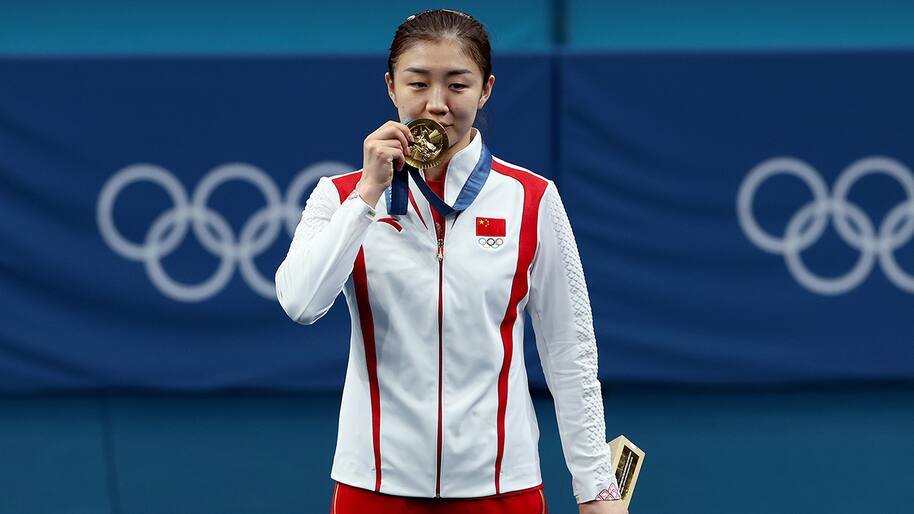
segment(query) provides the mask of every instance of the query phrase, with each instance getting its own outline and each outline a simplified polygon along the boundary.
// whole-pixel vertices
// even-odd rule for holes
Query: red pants
[[[548,514],[542,485],[527,489],[481,498],[453,499],[405,497],[380,493],[336,482],[331,507],[331,514],[508,514]]]

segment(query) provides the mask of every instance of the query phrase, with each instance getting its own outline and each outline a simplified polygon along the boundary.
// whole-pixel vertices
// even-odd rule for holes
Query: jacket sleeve
[[[554,183],[550,180],[540,205],[538,229],[539,244],[533,265],[528,309],[536,336],[536,344],[548,386],[554,400],[556,414],[565,460],[572,477],[573,490],[577,503],[600,499],[617,499],[618,487],[612,468],[610,452],[606,437],[602,392],[597,375],[598,365],[597,350],[589,297],[575,239],[561,199]]]
[[[323,177],[319,181],[307,201],[287,255],[275,274],[276,293],[279,303],[290,318],[301,324],[312,324],[323,316],[330,308],[351,274],[357,255],[375,216],[374,209],[360,198],[350,198],[340,203],[338,190],[329,178]]]

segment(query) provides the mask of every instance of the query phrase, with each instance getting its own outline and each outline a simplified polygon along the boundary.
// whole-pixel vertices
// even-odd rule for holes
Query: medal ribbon
[[[411,175],[422,193],[436,211],[444,217],[452,213],[465,210],[477,197],[488,177],[492,163],[492,155],[483,142],[480,157],[463,186],[453,206],[449,205],[433,191],[416,168],[407,164],[399,171],[395,171],[391,185],[385,192],[389,215],[403,215],[407,213],[408,190],[408,181],[407,174]]]

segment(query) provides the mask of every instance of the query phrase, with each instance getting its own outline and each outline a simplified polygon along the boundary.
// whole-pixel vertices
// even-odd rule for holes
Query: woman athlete
[[[580,514],[626,514],[611,467],[604,425],[602,395],[597,376],[597,352],[588,295],[574,237],[554,182],[490,154],[473,122],[492,94],[491,53],[486,29],[471,16],[453,10],[433,10],[409,17],[397,30],[390,50],[386,80],[388,93],[402,121],[427,117],[444,126],[450,144],[441,164],[408,179],[406,214],[390,214],[393,168],[400,170],[414,138],[406,124],[389,120],[363,140],[363,169],[320,180],[309,198],[288,253],[276,274],[277,297],[286,313],[297,322],[309,325],[324,315],[342,290],[352,317],[350,355],[342,399],[338,437],[331,474],[335,482],[330,513],[481,513],[542,514],[547,512],[538,453],[539,433],[527,383],[523,349],[524,310],[530,314],[548,387],[554,398],[561,440]]]

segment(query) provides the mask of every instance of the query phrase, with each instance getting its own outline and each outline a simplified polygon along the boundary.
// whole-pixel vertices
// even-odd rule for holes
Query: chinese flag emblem
[[[497,237],[506,237],[506,220],[502,218],[498,218],[476,217],[476,236]]]

